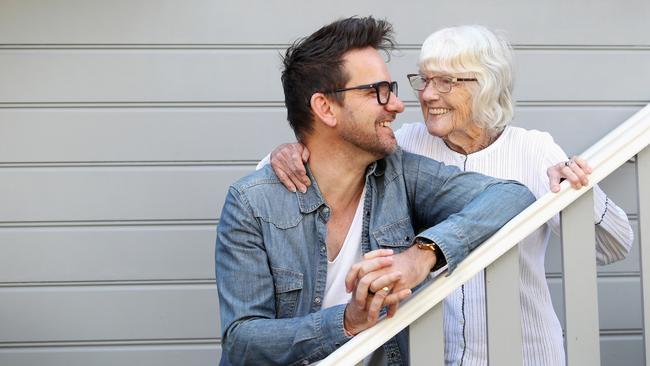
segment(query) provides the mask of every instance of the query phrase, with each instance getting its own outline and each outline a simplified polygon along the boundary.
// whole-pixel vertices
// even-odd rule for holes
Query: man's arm
[[[390,296],[387,292],[368,297],[368,283],[360,282],[352,289],[353,299],[350,303],[326,308],[304,316],[277,319],[275,284],[272,275],[282,275],[281,270],[269,268],[269,262],[265,249],[260,225],[246,202],[235,188],[231,188],[227,196],[218,228],[215,256],[217,285],[219,294],[223,349],[231,363],[237,365],[285,365],[301,362],[311,363],[324,358],[350,339],[345,330],[344,324],[349,327],[348,332],[355,334],[375,324],[379,315],[379,310],[390,301],[400,301],[411,292],[403,292],[401,297]],[[385,254],[363,260],[373,268],[378,269],[391,264],[391,258]],[[399,278],[399,274],[393,276],[380,284],[392,287]],[[294,291],[301,291],[301,286],[295,286]]]
[[[257,364],[274,365],[288,365],[300,360],[312,362],[323,358],[348,340],[343,328],[344,305],[332,307],[305,316],[285,319],[276,319],[275,286],[265,250],[260,226],[249,207],[234,188],[230,188],[224,206],[218,227],[215,256],[217,285],[219,294],[223,349],[227,353],[229,361],[235,365]]]
[[[519,182],[502,180],[486,176],[478,173],[462,172],[457,168],[420,156],[404,153],[403,158],[404,175],[408,197],[416,230],[427,228],[417,236],[428,239],[437,244],[445,258],[450,272],[477,246],[490,237],[512,218],[536,200],[533,194]]]

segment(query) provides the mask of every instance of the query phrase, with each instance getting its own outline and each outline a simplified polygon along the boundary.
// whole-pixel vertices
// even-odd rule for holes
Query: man
[[[424,280],[430,271],[446,263],[450,272],[472,250],[535,199],[529,191],[518,183],[498,180],[473,173],[464,173],[431,160],[399,151],[390,124],[404,108],[379,50],[389,50],[393,44],[390,24],[370,18],[349,18],[332,23],[290,47],[285,56],[282,78],[289,121],[297,137],[311,152],[308,170],[313,185],[304,193],[287,191],[269,166],[241,179],[230,187],[219,223],[216,250],[216,271],[220,302],[223,343],[222,365],[306,365],[324,358],[356,334],[374,325],[383,307],[390,306],[388,316],[396,310],[396,304],[410,294],[410,290]],[[406,334],[401,333],[383,346],[383,361],[389,365],[407,364]]]

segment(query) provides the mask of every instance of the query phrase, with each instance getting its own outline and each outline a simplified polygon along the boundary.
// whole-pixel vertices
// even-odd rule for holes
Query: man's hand
[[[379,275],[379,271],[391,266],[393,262],[393,250],[381,249],[367,253],[362,261],[355,264],[350,271],[359,271],[368,272],[367,278],[363,278],[349,286],[346,279],[346,289],[352,293],[352,298],[346,307],[344,319],[344,326],[347,332],[354,335],[376,324],[382,307],[396,305],[411,294],[410,288],[391,293],[391,289],[396,286],[402,275],[397,271],[387,271]],[[377,291],[370,291],[371,282],[380,287]]]
[[[358,263],[352,266],[346,277],[346,288],[349,292],[356,284],[361,284],[368,288],[368,292],[373,293],[379,292],[387,286],[385,284],[394,280],[392,286],[388,286],[392,293],[388,295],[384,301],[384,306],[389,306],[387,316],[392,317],[397,310],[400,301],[407,297],[411,292],[410,290],[425,280],[435,264],[437,259],[435,254],[431,251],[427,250],[421,250],[414,245],[405,251],[399,254],[392,256],[392,261],[380,267],[370,265],[364,262]],[[366,256],[374,255],[373,253],[383,251],[377,250],[372,252],[367,253]],[[400,273],[399,277],[394,276],[395,273]]]
[[[549,184],[551,191],[555,193],[559,192],[561,179],[564,178],[568,179],[574,189],[579,189],[589,184],[587,175],[591,174],[592,170],[588,163],[583,159],[577,156],[574,156],[566,162],[561,162],[552,166],[547,169],[547,174],[549,178]]]
[[[311,183],[306,173],[304,164],[309,160],[309,151],[305,146],[299,143],[280,144],[271,154],[270,159],[271,165],[275,173],[288,190],[295,192],[297,188],[304,194]]]
[[[401,275],[397,283],[398,287],[392,289],[398,291],[406,288],[410,289],[421,283],[427,276],[435,264],[437,259],[435,255],[432,251],[422,250],[413,245],[408,249],[401,253],[392,256],[392,262],[384,266],[377,268],[370,265],[366,265],[364,260],[352,266],[346,277],[346,289],[350,290],[357,282],[366,284],[372,293],[386,286],[384,284],[387,280],[381,277],[394,272],[400,273]],[[364,257],[365,258],[373,253],[387,250],[382,249],[367,253]]]

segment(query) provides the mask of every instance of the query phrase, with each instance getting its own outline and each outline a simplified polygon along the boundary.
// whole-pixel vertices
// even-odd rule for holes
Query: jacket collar
[[[322,205],[325,204],[322,194],[318,186],[318,184],[314,178],[309,165],[308,162],[305,166],[307,173],[307,175],[312,183],[307,189],[308,190],[304,193],[297,191],[298,201],[301,213],[306,214],[310,213],[314,211]]]
[[[325,204],[325,202],[317,182],[314,178],[308,163],[305,164],[307,175],[312,183],[307,189],[305,193],[298,191],[296,192],[301,213],[306,214],[313,212],[321,206]],[[381,159],[373,162],[366,168],[366,180],[371,175],[379,177],[385,174],[387,168],[390,164],[387,163],[386,158]]]

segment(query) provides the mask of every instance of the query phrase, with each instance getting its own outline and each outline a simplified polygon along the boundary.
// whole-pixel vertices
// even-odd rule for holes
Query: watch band
[[[434,242],[428,239],[420,237],[417,237],[414,242],[417,247],[422,250],[431,250],[436,256],[436,261],[435,265],[431,269],[432,272],[444,267],[447,263],[444,253],[440,250],[439,246]]]

